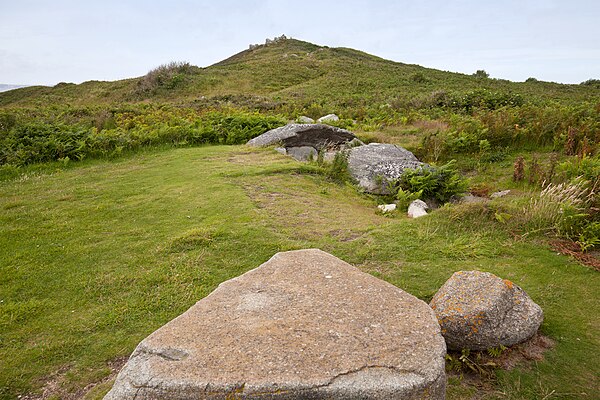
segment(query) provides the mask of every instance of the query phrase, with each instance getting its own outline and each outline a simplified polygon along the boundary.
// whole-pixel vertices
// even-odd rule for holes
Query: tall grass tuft
[[[592,198],[592,194],[588,187],[588,182],[581,179],[570,182],[556,184],[550,183],[540,193],[538,197],[532,199],[529,204],[524,207],[522,217],[527,233],[542,231],[569,238],[576,236],[585,224]]]

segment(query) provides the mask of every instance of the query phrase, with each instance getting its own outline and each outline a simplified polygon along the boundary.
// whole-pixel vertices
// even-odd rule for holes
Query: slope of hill
[[[190,103],[202,99],[218,96],[260,96],[270,100],[299,103],[316,101],[333,105],[381,103],[385,104],[397,101],[409,101],[420,95],[438,92],[462,93],[477,89],[515,93],[540,100],[557,100],[562,102],[590,100],[599,96],[598,88],[582,85],[568,85],[536,81],[518,83],[443,71],[391,61],[348,48],[331,48],[293,39],[287,39],[246,50],[206,68],[192,67],[180,72],[175,71],[154,82],[149,82],[143,77],[111,82],[90,81],[79,85],[62,83],[52,87],[31,87],[0,95],[0,105],[31,105],[46,102],[80,105],[133,102],[147,102]]]
[[[4,84],[0,84],[0,92],[3,92],[16,89],[22,88],[28,86],[26,85],[20,85]]]

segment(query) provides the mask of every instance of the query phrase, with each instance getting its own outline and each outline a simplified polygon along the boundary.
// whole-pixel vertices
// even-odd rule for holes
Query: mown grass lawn
[[[386,217],[376,214],[374,201],[357,193],[353,187],[332,183],[311,168],[268,150],[254,150],[239,146],[215,146],[198,148],[152,151],[113,161],[89,161],[66,169],[26,175],[0,184],[0,397],[10,399],[29,393],[39,393],[49,380],[57,383],[56,398],[75,393],[110,374],[109,364],[115,359],[129,355],[139,341],[213,290],[219,283],[260,265],[278,251],[318,247],[427,301],[454,271],[469,269],[487,270],[522,286],[546,312],[541,331],[557,343],[544,360],[497,373],[493,390],[484,392],[485,398],[535,399],[546,398],[596,398],[600,390],[600,316],[600,274],[550,250],[542,241],[517,241],[475,210],[447,207],[419,220],[410,220],[401,215]],[[476,389],[452,380],[448,391],[449,399],[475,395]],[[101,396],[111,383],[106,383],[87,397]]]

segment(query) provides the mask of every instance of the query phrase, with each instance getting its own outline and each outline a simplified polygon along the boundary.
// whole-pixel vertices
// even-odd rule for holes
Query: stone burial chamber
[[[346,147],[356,144],[362,144],[352,132],[339,128],[324,124],[297,124],[294,123],[270,130],[261,135],[254,138],[247,142],[247,145],[259,147],[274,145],[280,145],[284,150],[283,152],[300,161],[306,161],[311,158],[316,159],[319,152],[335,152]]]
[[[398,288],[363,272],[322,250],[310,249],[279,253],[257,268],[224,283],[181,315],[157,330],[140,343],[118,376],[112,390],[106,395],[105,400],[124,399],[444,399],[446,379],[444,369],[445,343],[434,313],[427,304]]]

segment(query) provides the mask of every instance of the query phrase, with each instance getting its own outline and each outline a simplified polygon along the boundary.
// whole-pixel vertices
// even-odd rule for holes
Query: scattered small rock
[[[409,206],[408,209],[407,215],[411,218],[418,218],[423,216],[428,215],[426,210],[429,208],[427,204],[423,201],[419,199],[412,201]]]
[[[510,190],[505,190],[501,191],[495,192],[490,195],[490,198],[498,198],[503,197],[510,193]]]
[[[319,118],[317,121],[319,123],[328,122],[332,122],[339,121],[339,117],[335,114],[329,114]]]
[[[450,350],[483,350],[502,345],[507,347],[527,340],[536,333],[543,319],[542,309],[532,301],[525,291],[510,281],[502,279],[490,273],[477,271],[460,271],[455,273],[440,289],[433,298],[430,304],[436,315],[442,329],[442,333]]]
[[[311,118],[306,116],[301,116],[297,118],[297,122],[303,124],[312,124],[315,122],[314,119]]]
[[[397,206],[396,204],[385,204],[381,205],[378,205],[378,209],[385,213],[391,212],[396,210]]]

